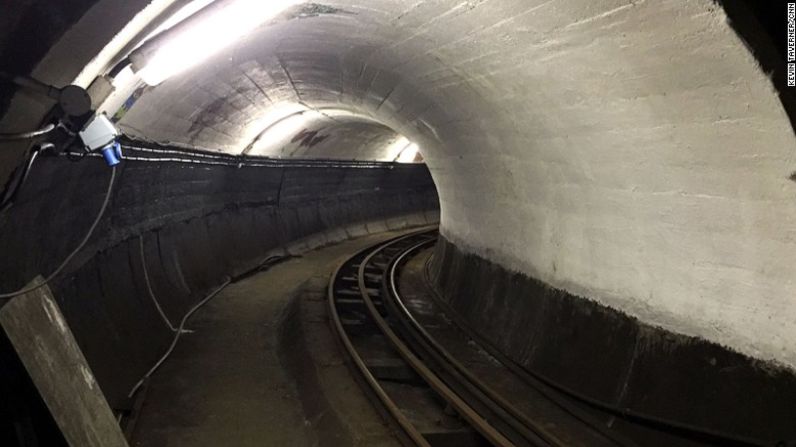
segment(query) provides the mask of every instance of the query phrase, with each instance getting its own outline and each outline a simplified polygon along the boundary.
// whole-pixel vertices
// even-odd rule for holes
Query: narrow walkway
[[[334,445],[324,435],[316,432],[311,421],[306,418],[295,379],[279,360],[278,335],[285,308],[303,282],[312,277],[328,276],[341,258],[386,237],[382,234],[366,237],[317,250],[275,266],[271,269],[230,286],[195,314],[187,326],[195,332],[182,338],[172,355],[150,381],[131,445],[144,447],[295,446]],[[361,415],[353,414],[345,417],[369,419],[362,426],[372,430],[377,413],[366,411]],[[365,400],[361,393],[348,391],[346,399]]]

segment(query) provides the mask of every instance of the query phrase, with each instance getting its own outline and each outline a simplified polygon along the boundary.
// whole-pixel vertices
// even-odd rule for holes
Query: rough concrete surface
[[[710,0],[439,0],[325,0],[325,13],[302,17],[291,15],[262,27],[203,64],[146,92],[121,122],[128,129],[148,137],[240,152],[262,128],[261,119],[284,102],[348,108],[382,123],[420,143],[441,195],[443,234],[461,248],[570,292],[621,310],[652,325],[719,343],[751,356],[796,367],[796,329],[793,270],[796,254],[793,155],[796,143],[790,123],[768,77],[731,26],[720,4]],[[33,73],[49,82],[75,75],[132,13],[119,11],[112,26],[95,18],[118,1],[100,0],[73,27]],[[17,121],[31,113],[9,114]],[[130,9],[145,2],[124,2]]]
[[[624,311],[654,325],[726,345],[749,355],[796,366],[793,268],[796,261],[796,243],[790,229],[796,224],[792,157],[796,144],[789,120],[768,78],[728,22],[722,7],[711,0],[613,0],[369,1],[329,0],[323,4],[346,11],[265,25],[226,51],[146,92],[120,123],[148,137],[240,152],[258,131],[258,120],[283,104],[301,102],[314,107],[344,107],[370,117],[419,142],[441,194],[443,234],[462,248],[571,292]],[[325,154],[304,151],[304,156],[330,156]]]
[[[779,441],[796,439],[796,406],[796,377],[786,368],[776,368],[703,339],[684,336],[649,325],[625,314],[518,273],[510,271],[491,261],[462,251],[443,237],[436,245],[429,271],[431,280],[440,293],[441,304],[460,325],[468,328],[489,346],[535,376],[578,395],[597,402],[622,414],[704,429],[727,435],[757,440],[754,445],[776,445]],[[654,437],[655,442],[640,442],[640,445],[675,445]],[[727,446],[728,440],[723,439],[715,444]]]
[[[421,164],[373,169],[300,168],[294,163],[280,163],[281,167],[241,167],[181,163],[126,161],[117,172],[116,183],[108,210],[90,241],[50,286],[105,396],[114,410],[127,410],[131,407],[130,390],[171,344],[172,334],[153,304],[153,295],[170,321],[177,324],[185,313],[229,276],[236,276],[260,264],[265,258],[286,253],[299,254],[327,244],[371,233],[438,222],[436,194],[428,172]],[[0,291],[16,290],[37,274],[49,274],[76,246],[95,217],[107,187],[110,172],[101,160],[89,159],[74,164],[63,157],[41,157],[30,174],[38,180],[26,183],[11,211],[0,215],[0,251],[8,256],[0,258]],[[25,374],[16,361],[3,363],[3,374]],[[28,390],[8,384],[0,394],[24,393]]]
[[[188,325],[193,332],[184,336],[171,356],[151,379],[132,442],[134,446],[288,446],[394,445],[386,428],[349,374],[325,318],[323,295],[325,280],[342,257],[395,233],[368,236],[317,250],[279,264],[268,270],[229,286],[195,315]],[[302,311],[291,299],[309,299],[322,306]],[[303,283],[315,277],[309,288]],[[322,389],[311,385],[323,381]],[[310,319],[307,312],[315,313]]]

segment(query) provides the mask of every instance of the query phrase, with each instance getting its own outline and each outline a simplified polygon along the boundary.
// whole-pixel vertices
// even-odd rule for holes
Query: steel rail
[[[430,265],[431,257],[426,262],[423,269],[423,279],[426,285],[426,289],[430,291],[432,300],[450,317],[456,326],[477,343],[490,355],[497,359],[500,363],[512,372],[525,383],[561,409],[591,429],[596,431],[619,445],[637,447],[636,443],[616,433],[610,433],[606,431],[601,422],[586,414],[584,410],[578,408],[571,403],[565,401],[564,396],[571,399],[580,400],[577,396],[571,395],[565,390],[558,389],[553,385],[536,378],[502,353],[487,340],[482,337],[450,306],[445,302],[434,287],[430,277]],[[562,397],[555,395],[556,392],[561,393]],[[589,406],[590,402],[580,401]],[[549,387],[549,390],[542,387]]]
[[[365,282],[365,268],[375,256],[403,239],[399,239],[385,244],[369,253],[360,264],[357,278],[361,296],[367,307],[373,320],[384,335],[399,354],[409,365],[435,391],[457,411],[459,415],[470,423],[472,427],[494,445],[504,447],[511,447],[516,446],[498,430],[478,413],[456,393],[448,387],[448,385],[421,360],[409,348],[395,333],[387,322],[381,315],[372,300],[367,290]]]
[[[408,324],[407,328],[414,333],[413,337],[418,337],[420,342],[428,344],[431,348],[429,354],[436,356],[440,365],[448,365],[463,378],[462,385],[475,391],[477,397],[480,393],[483,404],[498,413],[502,413],[509,416],[504,421],[531,441],[535,437],[539,437],[545,443],[559,447],[563,447],[568,444],[551,432],[540,423],[530,419],[483,381],[478,378],[435,339],[417,320],[405,305],[397,286],[397,271],[407,257],[422,247],[426,246],[430,243],[426,241],[413,245],[391,261],[386,279],[389,287],[388,291],[392,300],[400,314],[401,320]],[[530,431],[533,435],[529,436]]]
[[[373,375],[355,348],[344,328],[335,303],[335,284],[341,270],[353,259],[364,254],[373,249],[371,246],[359,252],[339,265],[332,274],[327,293],[329,308],[333,327],[342,342],[345,349],[355,365],[375,394],[384,406],[387,411],[394,419],[404,433],[419,447],[432,447],[401,410],[392,400]],[[414,235],[410,234],[399,238],[399,240]]]
[[[525,383],[539,392],[565,411],[610,439],[623,445],[634,446],[638,444],[618,433],[605,432],[598,422],[566,400],[575,401],[606,413],[658,431],[677,430],[692,436],[709,438],[713,442],[740,447],[764,447],[776,445],[778,441],[768,441],[733,435],[638,413],[626,407],[616,407],[594,398],[592,398],[559,383],[543,374],[524,368],[499,350],[491,341],[486,339],[473,328],[469,322],[444,300],[431,278],[429,257],[423,269],[424,281],[435,303],[443,309],[461,330],[478,343],[484,350],[497,359]]]

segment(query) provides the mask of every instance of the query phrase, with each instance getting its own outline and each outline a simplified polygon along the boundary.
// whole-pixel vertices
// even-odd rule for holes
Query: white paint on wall
[[[355,1],[331,0],[323,3],[345,9],[347,13],[297,20],[263,28],[228,52],[153,89],[124,120],[158,139],[185,140],[208,147],[236,149],[237,129],[245,128],[271,101],[300,100],[315,107],[331,104],[350,106],[384,123],[421,146],[441,194],[443,234],[464,249],[669,330],[717,342],[754,357],[796,367],[796,184],[788,179],[795,167],[796,138],[771,83],[727,22],[724,12],[712,0],[568,0],[412,1],[381,0]],[[207,122],[196,121],[204,112]]]
[[[464,153],[461,160],[449,153],[429,153],[428,161],[445,196],[442,218],[443,233],[466,250],[664,328],[687,335],[701,337],[756,357],[796,367],[796,231],[796,185],[788,179],[794,168],[795,143],[793,130],[770,82],[712,2],[649,2],[599,13],[554,29],[549,19],[562,18],[563,8],[537,13],[537,20],[526,22],[527,29],[541,33],[536,45],[527,45],[523,60],[507,66],[494,65],[483,77],[466,77],[470,86],[485,96],[500,95],[499,108],[511,131],[493,134],[485,122],[483,135],[472,137],[493,149]],[[562,2],[583,7],[586,2]]]

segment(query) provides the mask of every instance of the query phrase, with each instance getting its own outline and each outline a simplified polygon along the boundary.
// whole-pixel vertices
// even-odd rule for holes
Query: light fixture
[[[419,151],[419,147],[416,143],[412,143],[403,150],[398,157],[396,161],[400,163],[413,163]]]
[[[410,163],[414,162],[419,151],[419,147],[416,143],[412,143],[409,139],[404,136],[401,136],[388,146],[385,151],[386,159],[394,162],[403,163]]]
[[[389,144],[385,149],[384,155],[384,159],[391,161],[396,161],[403,151],[411,145],[411,142],[404,136],[399,136],[396,140]]]
[[[164,31],[169,29],[180,23],[209,5],[214,1],[212,0],[192,0],[173,14],[153,31],[146,37],[145,41],[150,39]]]
[[[293,5],[304,0],[217,0],[166,31],[144,43],[129,56],[134,70],[148,84],[153,86],[176,74],[196,65]]]

